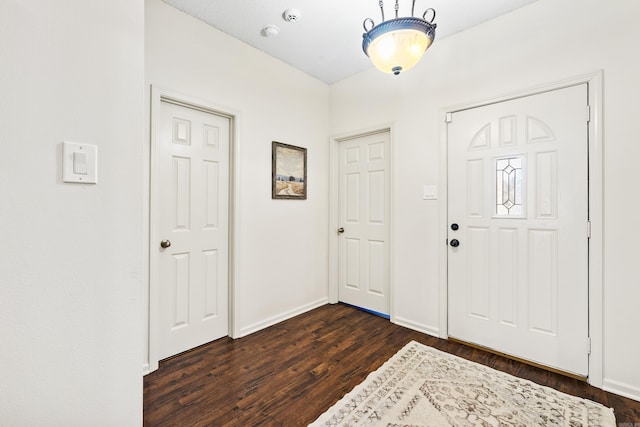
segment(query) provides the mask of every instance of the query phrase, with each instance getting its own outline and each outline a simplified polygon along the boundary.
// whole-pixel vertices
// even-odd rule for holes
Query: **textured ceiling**
[[[362,23],[365,18],[372,18],[377,25],[382,20],[377,0],[163,0],[167,3],[256,48],[320,80],[330,84],[373,66],[361,50],[363,28]],[[416,2],[415,15],[420,17],[427,8],[434,8],[437,14],[434,21],[437,25],[435,43],[447,36],[471,27],[537,0],[426,0]],[[294,22],[288,22],[283,17],[283,12],[291,7],[300,10],[300,17]],[[411,16],[411,0],[400,0],[399,16]],[[263,28],[268,25],[275,25],[281,30],[277,36],[267,38],[263,33]],[[387,0],[384,5],[386,19],[394,16],[394,2]]]

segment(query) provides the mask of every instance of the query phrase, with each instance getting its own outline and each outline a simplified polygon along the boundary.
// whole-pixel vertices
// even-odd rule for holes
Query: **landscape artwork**
[[[307,169],[306,165],[307,157],[307,149],[273,141],[272,144],[272,199],[299,199],[304,200],[307,196]]]

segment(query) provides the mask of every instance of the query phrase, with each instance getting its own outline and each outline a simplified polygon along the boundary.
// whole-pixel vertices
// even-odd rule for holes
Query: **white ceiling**
[[[373,66],[361,49],[363,29],[362,24],[365,18],[372,18],[377,25],[381,20],[380,9],[377,0],[163,0],[167,3],[256,48],[328,84],[335,82]],[[428,7],[435,9],[437,14],[434,21],[437,25],[435,43],[440,39],[521,7],[537,0],[427,0],[416,2],[415,16],[421,17]],[[293,23],[283,19],[283,12],[291,7],[301,11],[299,19]],[[411,0],[400,0],[399,16],[411,16]],[[268,25],[275,25],[281,30],[276,37],[266,37],[263,33],[263,28]],[[394,1],[387,0],[384,5],[386,20],[394,16]]]

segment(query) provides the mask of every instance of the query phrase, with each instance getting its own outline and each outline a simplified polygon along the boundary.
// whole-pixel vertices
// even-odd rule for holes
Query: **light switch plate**
[[[62,181],[68,183],[72,183],[97,184],[97,146],[93,145],[67,142],[63,142],[62,171]]]
[[[435,185],[425,185],[423,188],[423,200],[437,200],[437,186]]]

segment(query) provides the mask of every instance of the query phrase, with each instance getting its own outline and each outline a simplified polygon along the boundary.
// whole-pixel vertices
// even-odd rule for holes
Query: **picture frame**
[[[272,199],[282,199],[307,200],[307,149],[275,141],[272,141]]]

